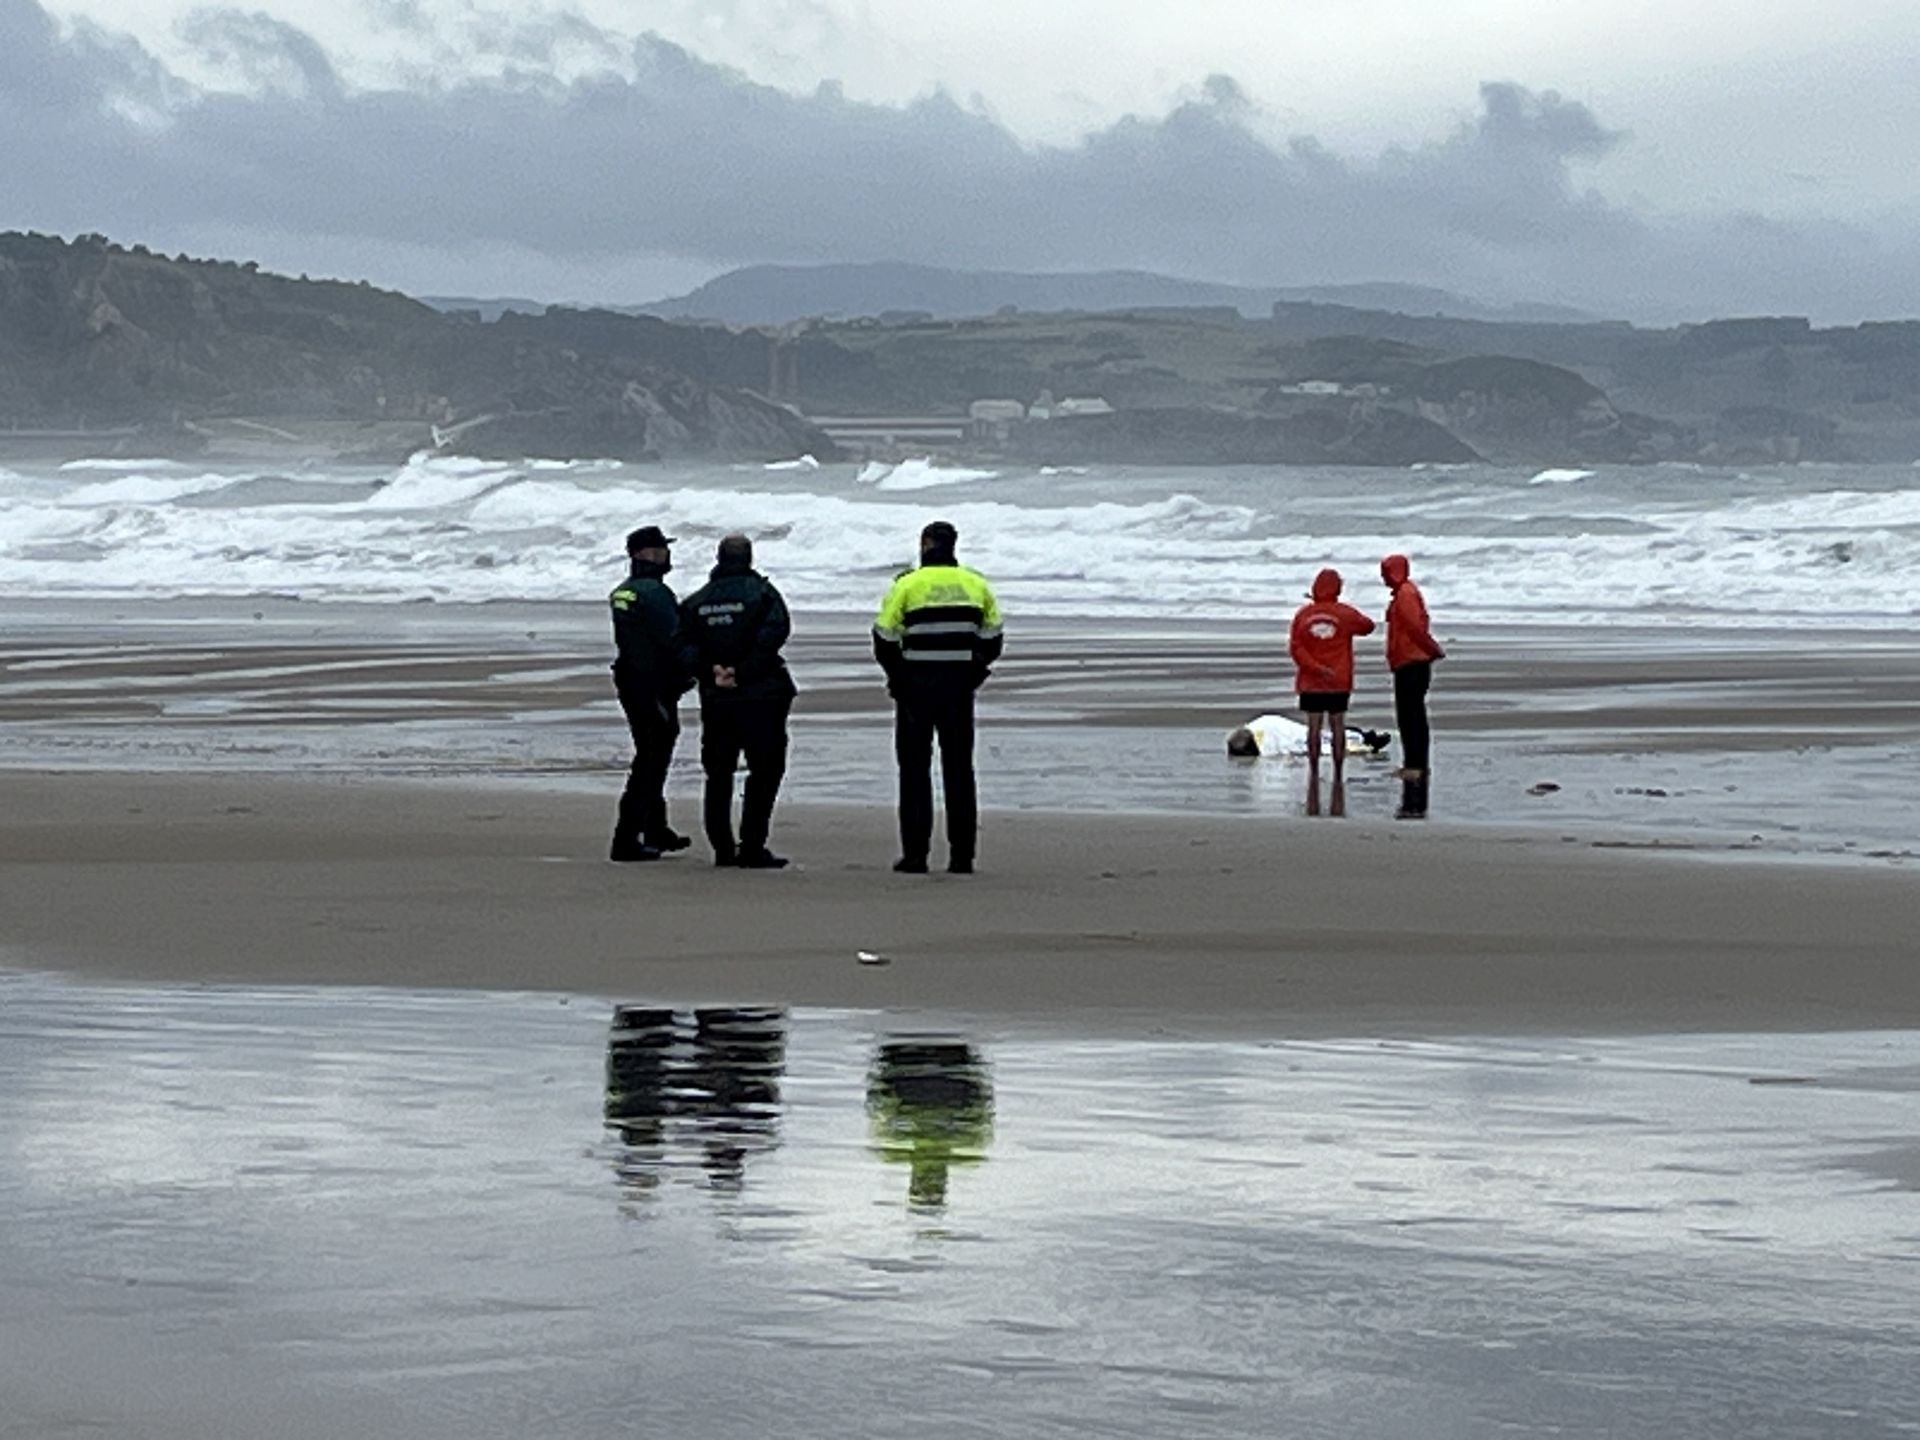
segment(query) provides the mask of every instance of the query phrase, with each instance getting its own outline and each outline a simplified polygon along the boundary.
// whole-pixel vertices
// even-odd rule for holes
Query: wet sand
[[[1219,817],[989,815],[980,876],[895,877],[887,807],[793,806],[779,816],[776,842],[799,863],[783,874],[715,871],[697,850],[655,865],[613,866],[601,856],[613,796],[367,780],[300,781],[252,775],[33,774],[0,772],[0,953],[10,967],[166,980],[471,987],[707,1001],[963,1010],[1118,1033],[1402,1034],[1891,1028],[1920,1026],[1920,965],[1914,964],[1915,875],[1905,867],[1643,853],[1624,840],[1564,841],[1437,823],[1284,824]],[[890,958],[883,967],[858,963],[861,949]]]
[[[513,777],[605,796],[626,764],[623,729],[607,685],[603,615],[597,605],[376,606],[199,600],[127,606],[103,601],[13,601],[0,605],[0,767],[28,770],[206,771],[443,778],[484,785]],[[1436,811],[1450,820],[1591,841],[1654,833],[1665,842],[1781,854],[1918,858],[1907,790],[1888,781],[1920,764],[1920,642],[1884,631],[1610,630],[1546,624],[1522,628],[1442,627],[1452,655],[1435,682]],[[1226,762],[1221,737],[1256,712],[1291,709],[1288,676],[1270,628],[1251,624],[1027,623],[981,698],[981,792],[988,807],[1024,811],[1242,815],[1284,824],[1301,818],[1301,766]],[[860,805],[892,791],[889,719],[860,614],[801,614],[790,656],[801,687],[786,798],[803,804]],[[1385,730],[1394,724],[1377,642],[1363,643],[1353,722]],[[1397,800],[1389,762],[1355,766],[1349,799],[1355,819],[1385,820]],[[692,704],[673,786],[685,795],[699,788]]]
[[[683,1436],[698,1440],[975,1440],[984,1435],[1205,1440],[1457,1440],[1498,1435],[1709,1440],[1897,1440],[1920,1412],[1920,1250],[1911,1191],[1881,1177],[1888,1132],[1920,1087],[1920,1034],[1459,1039],[1445,1041],[1093,1039],[971,1021],[929,1037],[916,1016],[775,1009],[629,1012],[529,993],[99,984],[0,974],[0,1435],[42,1437],[502,1440]]]

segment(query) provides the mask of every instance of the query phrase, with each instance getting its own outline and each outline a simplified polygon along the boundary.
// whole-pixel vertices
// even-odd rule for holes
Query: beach
[[[1291,613],[1270,549],[1378,552],[1371,536],[1296,534],[1210,476],[1206,500],[1101,501],[1148,480],[1081,476],[1098,518],[974,497],[962,519],[1113,528],[1127,567],[1082,584],[1041,543],[1006,550],[1010,646],[980,698],[980,873],[895,875],[891,715],[850,590],[879,590],[883,539],[921,513],[914,497],[792,496],[797,523],[849,524],[868,557],[851,576],[802,532],[771,537],[768,571],[796,575],[793,752],[772,845],[794,863],[778,873],[715,869],[704,845],[647,865],[605,859],[629,744],[608,683],[605,607],[581,596],[606,509],[633,509],[632,476],[471,473],[425,461],[393,480],[31,477],[30,539],[0,558],[0,1209],[0,1435],[192,1440],[271,1427],[283,1437],[762,1436],[1173,1435],[1433,1436],[1670,1434],[1746,1440],[1911,1433],[1920,1027],[1911,777],[1920,758],[1920,635],[1867,537],[1837,615],[1817,611],[1826,566],[1801,520],[1907,495],[1829,502],[1800,474],[1733,480],[1715,525],[1771,514],[1781,613],[1709,613],[1698,575],[1675,610],[1628,539],[1589,539],[1575,607],[1542,604],[1581,486],[1400,478],[1442,517],[1473,500],[1437,586],[1433,818],[1399,823],[1393,755],[1349,762],[1349,819],[1308,819],[1298,759],[1230,760],[1226,732],[1294,704],[1274,613]],[[690,701],[668,793],[679,829],[699,828],[698,717]],[[1700,528],[1631,475],[1607,492],[1676,547]],[[1353,721],[1394,728],[1378,637],[1361,642]],[[1539,508],[1522,592],[1493,583],[1511,536],[1496,511]],[[1347,480],[1277,476],[1332,528]],[[704,474],[660,506],[747,505]],[[120,578],[145,543],[164,547],[150,594]],[[517,543],[546,569],[476,563]],[[300,594],[310,542],[331,589]],[[1190,533],[1151,570],[1167,526]],[[514,531],[536,507],[566,524]]]
[[[0,936],[15,964],[188,981],[442,985],[851,1005],[928,1005],[1134,1026],[1174,1022],[1311,1032],[1822,1028],[1913,1020],[1920,979],[1909,964],[1914,877],[1906,793],[1886,781],[1920,746],[1920,648],[1884,631],[1772,645],[1740,633],[1647,639],[1550,628],[1451,627],[1436,689],[1436,818],[1396,824],[1391,758],[1351,761],[1350,820],[1306,820],[1300,762],[1229,760],[1223,733],[1248,715],[1286,706],[1285,670],[1257,626],[1030,624],[983,693],[978,761],[988,813],[979,876],[895,876],[889,714],[856,616],[802,613],[790,657],[803,688],[776,844],[797,863],[784,874],[714,872],[703,846],[655,865],[613,866],[603,856],[627,748],[598,650],[599,610],[583,606],[400,607],[309,605],[267,600],[13,604],[0,667]],[[682,829],[698,829],[698,707],[689,702],[671,792]],[[1363,672],[1355,719],[1391,726],[1381,682]]]
[[[778,875],[715,871],[697,851],[647,866],[612,866],[603,859],[606,799],[526,788],[232,776],[9,775],[0,778],[0,937],[15,966],[180,982],[389,985],[561,991],[624,998],[967,1010],[1127,1031],[1165,1027],[1289,1034],[1831,1029],[1920,1024],[1920,968],[1912,965],[1914,878],[1906,869],[1648,853],[1631,847],[1430,825],[1278,823],[1247,819],[991,814],[980,876],[897,877],[888,810],[807,805],[782,812],[778,837],[798,865]]]

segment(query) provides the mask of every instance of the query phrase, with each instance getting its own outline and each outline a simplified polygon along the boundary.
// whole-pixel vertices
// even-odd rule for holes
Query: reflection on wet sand
[[[992,1137],[993,1097],[987,1066],[976,1048],[961,1038],[912,1035],[881,1043],[868,1070],[867,1105],[875,1150],[884,1160],[909,1166],[908,1208],[934,1214],[945,1208],[951,1169],[983,1162]]]
[[[692,1160],[713,1192],[737,1193],[744,1184],[747,1159],[778,1144],[781,1076],[785,1060],[787,1016],[782,1008],[712,1007],[680,1012],[664,1008],[629,1005],[616,1008],[607,1046],[605,1119],[622,1143],[614,1164],[625,1189],[638,1196],[651,1195],[672,1172]]]
[[[989,1049],[894,1014],[633,1007],[619,1011],[519,993],[90,986],[0,975],[0,1437],[520,1440],[527,1436],[976,1440],[980,1435],[1411,1440],[1554,1435],[1566,1440],[1912,1440],[1920,1401],[1920,1225],[1912,1179],[1920,1036],[1910,1032],[1260,1043],[1084,1037],[1003,1026]]]

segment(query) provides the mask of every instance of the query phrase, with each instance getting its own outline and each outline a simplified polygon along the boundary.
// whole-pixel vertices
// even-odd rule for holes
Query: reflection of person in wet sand
[[[700,1134],[704,1166],[713,1190],[739,1190],[748,1154],[770,1148],[776,1136],[780,1099],[779,1081],[784,1060],[785,1012],[775,1009],[708,1008],[696,1011],[692,1050],[683,1080],[685,1109]]]
[[[917,1211],[936,1212],[945,1207],[951,1168],[983,1162],[992,1134],[993,1103],[991,1085],[983,1059],[973,1045],[955,1038],[929,1036],[898,1039],[881,1044],[869,1072],[867,1104],[875,1149],[884,1160],[909,1165],[908,1207]]]
[[[654,1191],[673,1166],[676,1147],[695,1148],[711,1189],[732,1192],[742,1185],[747,1157],[776,1143],[786,1028],[785,1011],[769,1008],[705,1008],[683,1017],[664,1007],[622,1006],[616,1010],[608,1040],[605,1116],[623,1144],[615,1163],[624,1184],[641,1193]]]

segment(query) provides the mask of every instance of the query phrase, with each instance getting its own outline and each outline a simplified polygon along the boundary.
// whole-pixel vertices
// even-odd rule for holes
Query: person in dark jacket
[[[1383,558],[1380,577],[1392,594],[1386,614],[1386,656],[1393,680],[1397,723],[1401,732],[1404,761],[1402,799],[1395,818],[1420,819],[1427,816],[1430,785],[1430,727],[1426,704],[1434,663],[1447,657],[1445,650],[1432,635],[1427,608],[1420,587],[1411,579],[1409,558],[1396,553]]]
[[[632,571],[609,597],[616,651],[612,668],[616,693],[629,725],[635,752],[618,811],[609,858],[620,862],[658,860],[663,852],[688,848],[690,840],[669,828],[664,789],[679,730],[678,701],[691,684],[683,668],[677,603],[664,578],[671,568],[671,538],[651,524],[630,532],[625,543]]]
[[[786,766],[789,714],[797,691],[780,652],[792,633],[789,612],[778,590],[754,569],[751,539],[735,534],[721,539],[709,582],[681,605],[682,666],[698,680],[702,729],[701,756],[705,776],[704,823],[717,865],[753,869],[782,869],[788,862],[768,850],[771,816]],[[748,767],[737,846],[731,821],[735,775],[743,754]]]
[[[984,577],[956,561],[957,529],[945,521],[934,521],[921,532],[919,566],[898,577],[884,599],[873,626],[873,648],[896,706],[895,746],[899,777],[899,818],[902,854],[893,869],[906,874],[926,874],[934,820],[931,774],[933,747],[938,737],[945,794],[950,874],[972,874],[976,856],[978,821],[974,768],[974,697],[1003,648],[1001,608]]]

